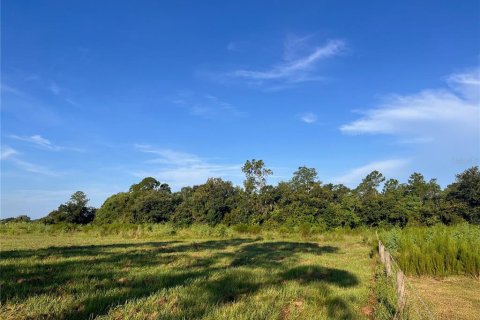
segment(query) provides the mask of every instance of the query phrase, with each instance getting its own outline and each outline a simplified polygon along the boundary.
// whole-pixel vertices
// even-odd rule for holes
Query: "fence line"
[[[397,305],[396,312],[394,319],[400,318],[403,314],[405,307],[407,304],[407,295],[406,286],[408,286],[408,294],[413,293],[416,299],[421,303],[426,314],[427,319],[434,320],[436,319],[427,304],[417,293],[413,285],[409,282],[401,268],[396,260],[389,252],[379,238],[377,233],[377,238],[378,242],[380,259],[385,266],[386,273],[389,278],[395,275],[394,279],[397,298]],[[425,318],[425,317],[421,315],[419,308],[414,308],[416,312],[420,319]],[[393,269],[397,269],[394,273]]]

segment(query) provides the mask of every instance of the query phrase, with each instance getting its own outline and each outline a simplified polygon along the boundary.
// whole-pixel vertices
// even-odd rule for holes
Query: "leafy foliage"
[[[88,202],[89,200],[85,194],[81,191],[76,191],[71,197],[69,201],[65,203],[60,205],[57,209],[53,211],[45,218],[41,219],[44,223],[49,224],[53,224],[62,222],[76,224],[86,224],[91,222],[95,217],[95,213],[96,209],[92,207],[87,207]]]
[[[355,228],[360,226],[377,227],[397,226],[401,227],[425,225],[432,226],[441,223],[448,225],[466,222],[480,225],[480,172],[478,167],[471,168],[458,175],[455,182],[443,191],[434,178],[428,181],[419,173],[413,173],[405,184],[395,179],[387,180],[379,171],[374,171],[367,175],[356,188],[351,189],[343,185],[324,184],[320,182],[315,169],[302,166],[297,169],[289,181],[283,181],[274,186],[267,183],[267,179],[273,172],[265,166],[264,161],[252,159],[246,162],[242,169],[245,175],[244,188],[236,187],[231,182],[216,178],[211,178],[204,184],[183,188],[177,192],[172,192],[168,184],[160,182],[154,178],[148,177],[130,187],[128,191],[110,196],[97,211],[95,221],[100,224],[111,223],[161,223],[170,222],[175,225],[206,224],[213,226],[220,224],[231,225],[265,225],[273,227],[304,228],[316,228],[320,230],[340,228]],[[88,200],[82,192],[77,192],[68,203],[62,205],[41,221],[49,223],[61,222],[83,224],[91,221],[95,210],[86,206]]]
[[[26,222],[30,222],[32,221],[30,217],[26,215],[19,215],[21,216],[7,218],[5,219],[0,220],[0,223],[9,223]]]
[[[144,223],[148,222],[158,223],[168,221],[175,208],[175,199],[168,185],[162,183],[151,177],[147,177],[137,184],[132,185],[127,193],[119,193],[109,197],[98,211],[96,221],[103,223],[110,223],[119,221],[123,222],[138,223]]]

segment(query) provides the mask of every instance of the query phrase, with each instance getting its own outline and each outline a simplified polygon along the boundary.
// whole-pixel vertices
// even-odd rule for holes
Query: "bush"
[[[261,228],[259,225],[239,224],[234,226],[233,225],[233,230],[239,233],[244,234],[248,234],[257,235],[261,232]]]

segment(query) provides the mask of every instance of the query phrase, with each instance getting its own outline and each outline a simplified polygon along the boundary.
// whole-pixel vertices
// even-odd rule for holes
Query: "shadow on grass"
[[[70,258],[86,256],[93,256],[101,254],[112,254],[111,250],[120,249],[127,249],[131,250],[135,248],[149,246],[155,248],[161,248],[170,246],[173,244],[179,243],[179,241],[167,241],[165,242],[151,242],[129,243],[98,245],[70,246],[55,246],[39,249],[16,250],[4,251],[0,252],[0,257],[3,259],[17,259],[37,257],[38,259],[49,258],[53,256],[57,257]]]
[[[243,246],[241,249],[234,253],[234,258],[231,263],[231,266],[236,267],[236,266],[253,265],[259,267],[269,268],[281,266],[286,258],[291,258],[293,254],[308,253],[318,255],[326,253],[335,253],[338,251],[338,247],[326,246],[320,246],[316,243],[302,242],[267,242],[265,243],[256,243]]]
[[[341,287],[351,287],[357,285],[359,282],[358,278],[353,274],[347,271],[338,269],[329,268],[318,266],[301,266],[292,268],[285,272],[280,275],[285,280],[294,280],[298,281],[302,283],[319,282],[326,282]]]
[[[315,255],[337,253],[339,248],[306,242],[257,242],[251,239],[231,239],[215,241],[206,241],[195,243],[184,243],[176,241],[86,246],[56,247],[34,250],[7,251],[1,253],[1,258],[14,260],[0,267],[0,280],[2,284],[1,302],[14,301],[20,302],[29,297],[42,294],[57,296],[71,294],[79,297],[78,306],[65,314],[52,316],[56,318],[71,319],[83,319],[108,313],[115,306],[124,304],[127,300],[143,298],[162,290],[184,285],[186,290],[192,290],[191,299],[186,297],[178,318],[198,318],[209,308],[219,304],[230,303],[249,295],[268,285],[282,286],[282,281],[298,281],[302,283],[318,282],[343,287],[350,287],[359,284],[356,276],[344,270],[312,266],[300,266],[286,270],[286,257],[291,264],[297,254],[308,253]],[[254,273],[247,271],[245,267],[264,268],[277,275],[267,282],[256,280]],[[348,303],[341,301],[334,300],[330,312],[342,318],[341,310],[348,311]],[[194,259],[188,268],[168,267],[175,262],[179,259]],[[152,274],[140,275],[136,272],[129,272],[133,268],[138,270],[152,266],[161,266]],[[211,251],[212,255],[207,258],[194,258],[188,254],[199,251]],[[225,258],[231,259],[230,268],[219,268],[214,265]],[[228,247],[239,248],[233,252],[221,252]],[[17,259],[27,259],[27,261],[14,261]],[[55,261],[55,258],[65,260]]]

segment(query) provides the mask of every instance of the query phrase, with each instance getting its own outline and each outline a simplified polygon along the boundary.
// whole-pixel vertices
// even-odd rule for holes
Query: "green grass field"
[[[39,233],[1,234],[1,319],[83,319],[87,318],[110,319],[364,319],[372,310],[372,280],[376,260],[369,257],[372,247],[359,236],[349,235],[328,238],[320,237],[308,239],[228,235],[224,237],[198,238],[180,233],[171,236],[133,238],[118,236],[96,236],[86,233],[76,233],[44,234]]]

